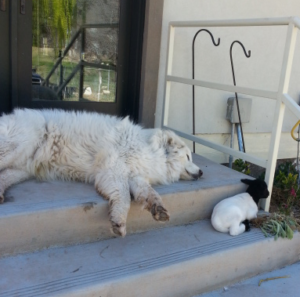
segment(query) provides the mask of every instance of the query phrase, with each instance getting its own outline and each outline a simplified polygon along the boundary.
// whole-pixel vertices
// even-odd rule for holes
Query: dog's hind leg
[[[152,215],[155,220],[164,222],[169,220],[169,214],[163,205],[162,200],[160,196],[151,186],[146,180],[140,177],[134,177],[129,180],[130,192],[134,199],[136,201],[144,204],[144,206],[147,210],[151,212]]]
[[[109,217],[112,227],[112,232],[117,235],[124,237],[126,234],[126,223],[127,217],[131,202],[129,188],[128,179],[112,170],[103,170],[96,175],[95,183],[95,187],[98,193],[106,199],[109,200]]]
[[[13,162],[16,158],[17,154],[15,152],[16,145],[7,140],[6,138],[0,135],[0,171],[11,166]]]
[[[16,169],[7,168],[2,171],[0,171],[0,203],[3,203],[4,201],[4,191],[12,185],[28,179],[32,176],[27,172],[22,170]]]

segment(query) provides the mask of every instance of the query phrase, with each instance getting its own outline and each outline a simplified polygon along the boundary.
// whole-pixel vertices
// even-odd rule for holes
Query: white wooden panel
[[[265,200],[263,206],[265,211],[269,211],[271,197],[273,185],[276,163],[278,157],[278,153],[284,115],[285,110],[285,106],[282,102],[282,94],[288,92],[288,89],[291,71],[294,53],[298,29],[291,23],[288,28],[288,31],[285,44],[285,48],[282,65],[282,69],[279,84],[278,95],[275,113],[274,118],[274,122],[271,139],[267,166],[266,171],[265,181],[267,182],[270,193],[269,198]]]
[[[184,138],[195,142],[206,146],[216,150],[220,151],[229,155],[233,155],[234,157],[243,159],[252,163],[258,165],[262,167],[266,167],[267,163],[267,160],[254,156],[250,155],[246,153],[235,150],[229,147],[223,145],[217,144],[208,140],[192,135],[182,132],[167,126],[163,126],[164,129],[168,129],[173,131],[178,135]]]
[[[173,72],[172,71],[172,67],[174,43],[175,32],[175,28],[171,26],[169,26],[169,35],[167,49],[168,56],[167,54],[166,74]],[[163,125],[167,124],[169,116],[169,112],[170,92],[170,87],[171,89],[170,83],[165,80],[165,85],[163,101],[162,125]]]
[[[300,106],[287,94],[283,94],[282,99],[282,100],[289,109],[300,119]]]
[[[244,133],[244,137],[246,142],[247,149],[247,153],[262,159],[267,160],[268,157],[269,147],[271,137],[271,133]],[[278,151],[278,159],[296,158],[297,154],[297,143],[291,136],[290,132],[285,132],[281,134],[279,153]],[[210,148],[203,145],[196,145],[196,154],[202,155],[211,160],[217,163],[229,163],[229,158],[228,154]],[[224,145],[230,147],[231,135],[222,133],[212,133],[210,134],[197,134],[196,136],[207,140],[217,144]],[[234,148],[238,148],[238,143],[236,137],[234,137]],[[186,143],[192,149],[191,141],[188,140]]]
[[[234,92],[260,97],[268,98],[273,99],[277,99],[278,94],[279,93],[270,91],[254,89],[245,87],[240,87],[231,85],[227,85],[223,84],[204,81],[191,79],[180,77],[168,75],[166,77],[167,82],[168,81],[175,82],[190,85],[194,85],[206,88],[221,90],[229,92]]]
[[[292,17],[288,18],[284,17],[285,18],[274,18],[252,19],[246,19],[224,20],[219,20],[197,21],[178,21],[170,22],[170,25],[176,27],[226,27],[247,26],[278,26],[287,25],[291,22],[296,23],[294,24],[298,26],[300,23],[299,19],[296,17]]]

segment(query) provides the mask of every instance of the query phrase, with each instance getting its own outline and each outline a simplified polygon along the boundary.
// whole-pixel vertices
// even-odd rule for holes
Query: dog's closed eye
[[[186,155],[188,160],[189,162],[190,160],[190,159],[188,155]]]

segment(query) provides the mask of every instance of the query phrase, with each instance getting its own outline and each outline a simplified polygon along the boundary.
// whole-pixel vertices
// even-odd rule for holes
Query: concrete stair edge
[[[254,275],[282,267],[300,260],[300,233],[295,233],[292,240],[278,238],[277,242],[272,238],[265,238],[260,230],[254,229],[250,232],[234,237],[216,232],[211,227],[209,221],[201,221],[185,227],[170,227],[172,233],[163,244],[170,243],[174,250],[176,244],[181,246],[174,251],[166,253],[158,242],[154,244],[157,250],[157,257],[155,249],[151,257],[144,257],[143,253],[138,257],[132,257],[128,260],[122,259],[122,265],[116,264],[105,269],[97,268],[93,271],[89,271],[80,275],[72,274],[49,281],[12,290],[5,290],[0,293],[0,297],[21,296],[99,296],[122,296],[126,297],[143,296],[147,297],[158,296],[172,296],[177,297],[192,296],[215,289]],[[169,230],[154,230],[140,234],[136,234],[127,240],[128,246],[124,253],[137,253],[141,243],[153,242],[153,238],[163,239]],[[26,257],[30,261],[31,254],[18,257],[11,257],[0,260],[0,270],[18,263],[22,263]],[[189,244],[189,248],[185,249],[182,240],[191,241],[194,232],[205,242]],[[107,241],[100,246],[112,244],[121,247],[122,238]],[[102,260],[109,262],[114,254],[107,250],[106,254],[107,260]],[[42,271],[46,269],[40,266],[45,263],[45,251],[44,258],[36,268]],[[32,263],[38,264],[37,259],[38,254],[34,253]],[[77,263],[85,263],[91,261],[83,258],[81,262],[77,259]],[[70,252],[77,247],[69,247],[65,251]],[[90,245],[83,245],[81,253]],[[99,254],[91,253],[91,257],[99,257]],[[178,238],[173,240],[173,234],[178,234]],[[186,234],[180,234],[181,230],[186,230]],[[131,245],[137,241],[137,248]],[[55,253],[50,250],[48,254]],[[10,266],[6,263],[11,261]],[[56,275],[54,270],[52,274]]]
[[[73,200],[43,203],[42,206],[27,207],[22,211],[19,210],[15,213],[8,214],[4,212],[0,214],[0,224],[6,228],[0,229],[0,238],[5,238],[0,247],[0,256],[3,256],[39,250],[51,247],[71,245],[92,242],[109,238],[114,237],[110,230],[110,225],[108,215],[108,202],[96,196],[87,198],[85,200],[73,199]],[[169,222],[165,223],[156,222],[148,211],[142,209],[141,205],[132,202],[127,221],[127,235],[154,229],[190,223],[199,220],[209,218],[215,204],[224,198],[238,193],[244,191],[244,186],[241,182],[236,184],[226,185],[213,188],[207,188],[191,191],[162,194],[162,198],[165,206],[171,214],[171,218]]]

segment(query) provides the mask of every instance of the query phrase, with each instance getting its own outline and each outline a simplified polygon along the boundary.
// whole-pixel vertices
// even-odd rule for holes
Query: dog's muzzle
[[[194,174],[188,173],[190,175],[196,180],[200,178],[203,174],[202,170],[199,169],[198,174]]]

